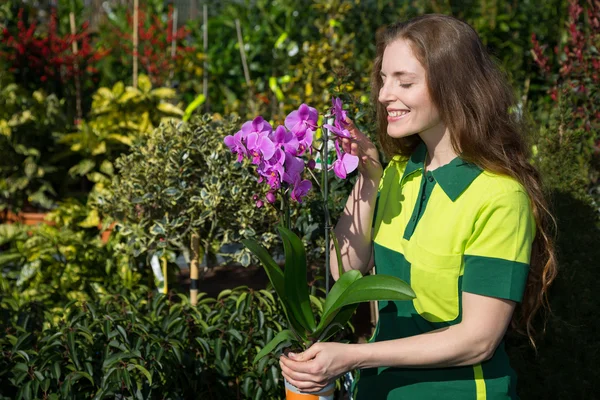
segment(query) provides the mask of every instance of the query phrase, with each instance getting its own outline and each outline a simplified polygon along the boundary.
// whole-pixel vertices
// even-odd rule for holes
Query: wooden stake
[[[76,33],[75,14],[71,11],[69,14],[71,33],[73,38],[72,45],[72,49],[74,56],[75,87],[76,91],[76,118],[75,125],[79,125],[82,119],[81,93],[81,89],[79,73],[79,67],[77,59],[78,51],[78,45],[76,39],[75,41]]]
[[[176,37],[178,21],[178,9],[175,7],[173,11],[172,37],[171,44],[171,59],[174,60],[176,55]],[[174,64],[171,68],[169,75],[169,81],[173,80],[174,70]]]
[[[240,46],[240,52],[242,61],[245,80],[248,88],[249,92],[251,92],[251,85],[248,66],[247,63],[242,34],[239,19],[236,19],[235,21],[237,33],[239,48]]]
[[[139,0],[134,0],[133,26],[133,87],[137,89],[138,83],[138,32],[139,4]]]
[[[207,9],[207,5],[203,3],[203,50],[204,54],[203,73],[203,93],[205,100],[205,112],[209,112],[208,87],[208,29],[207,22],[208,24]]]
[[[161,259],[162,263],[162,270],[164,279],[163,294],[168,294],[168,285],[167,266],[167,261],[166,257],[162,257]]]
[[[200,241],[199,236],[193,232],[191,240],[191,247],[192,253],[190,263],[190,299],[191,305],[196,306],[198,299],[198,290],[199,274],[199,270],[198,266],[200,261]]]

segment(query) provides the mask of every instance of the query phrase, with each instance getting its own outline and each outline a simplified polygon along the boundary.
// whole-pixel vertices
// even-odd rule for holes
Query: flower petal
[[[346,153],[342,156],[342,162],[344,166],[346,173],[350,173],[354,171],[358,166],[359,160],[358,156],[353,155]]]
[[[337,159],[333,164],[333,169],[336,176],[341,179],[345,179],[347,174],[343,163],[341,159]]]

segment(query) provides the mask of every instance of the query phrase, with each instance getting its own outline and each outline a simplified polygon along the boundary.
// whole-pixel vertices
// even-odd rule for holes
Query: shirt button
[[[421,198],[423,200],[427,199],[426,198],[426,196],[424,193]]]
[[[429,182],[433,182],[434,180],[433,176],[429,176],[428,178]]]

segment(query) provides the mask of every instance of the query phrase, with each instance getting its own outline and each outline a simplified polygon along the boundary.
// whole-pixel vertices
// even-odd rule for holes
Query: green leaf
[[[144,74],[140,74],[138,78],[138,88],[144,93],[149,93],[152,88],[152,85],[150,80],[148,76]]]
[[[266,249],[256,241],[251,239],[243,239],[242,242],[261,262],[277,294],[281,299],[285,298],[284,279],[284,275],[282,271]]]
[[[204,94],[200,94],[187,106],[184,112],[183,121],[188,121],[194,111],[205,102],[205,98]]]
[[[302,241],[291,231],[281,226],[277,226],[283,241],[284,247],[286,265],[284,275],[284,281],[286,296],[286,300],[291,312],[307,331],[312,332],[316,329],[314,316],[311,309],[307,276],[306,256],[304,247]]]
[[[356,281],[363,277],[360,271],[356,270],[351,270],[339,276],[341,277],[334,284],[326,298],[323,308],[324,313],[330,310],[331,307],[348,288]]]
[[[152,378],[151,374],[147,369],[140,365],[136,364],[129,364],[129,366],[132,366],[137,369],[145,375],[148,381],[149,385],[152,385]]]
[[[406,282],[394,276],[380,275],[370,275],[354,281],[334,302],[328,303],[324,310],[323,316],[317,328],[317,332],[322,332],[325,327],[330,324],[338,312],[346,305],[372,301],[398,301],[411,300],[415,298],[415,293]],[[352,271],[348,271],[343,276],[347,274]]]
[[[184,112],[179,108],[169,103],[166,103],[162,102],[157,105],[157,109],[162,112],[168,114],[183,116]]]
[[[74,362],[75,366],[79,369],[81,369],[77,355],[77,353],[75,345],[74,333],[70,331],[67,335],[67,343],[71,357]]]
[[[288,37],[288,36],[287,32],[283,32],[279,37],[273,46],[277,49],[279,49]]]
[[[277,83],[277,81],[276,77],[270,77],[269,80],[269,86],[270,88],[274,93],[279,102],[284,100],[284,95]]]
[[[228,333],[239,341],[240,343],[243,342],[243,338],[239,331],[238,331],[234,329],[230,329],[229,331],[228,329]]]
[[[270,255],[268,251],[261,245],[257,242],[251,239],[243,239],[242,242],[261,262],[269,278],[269,279],[282,303],[284,312],[293,330],[304,340],[306,340],[306,332],[302,325],[291,313],[287,302],[287,298],[284,285],[284,275],[280,268]],[[268,297],[275,301],[269,292],[263,291],[268,294]]]
[[[278,346],[283,343],[288,343],[290,345],[298,340],[291,330],[283,330],[276,335],[256,356],[253,361],[253,365],[265,356],[269,354]]]
[[[338,280],[344,273],[344,272],[341,253],[339,245],[339,243],[335,234],[335,232],[332,232],[331,237],[334,244],[334,245],[336,256],[338,267]]]
[[[156,223],[151,227],[150,232],[154,235],[161,235],[165,234],[165,230],[164,229],[160,224]]]

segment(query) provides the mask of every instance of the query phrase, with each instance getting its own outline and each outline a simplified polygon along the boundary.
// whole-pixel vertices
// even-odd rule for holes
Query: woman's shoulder
[[[480,201],[485,202],[498,198],[528,199],[528,194],[526,188],[515,178],[505,175],[499,174],[484,170],[472,184],[472,189],[477,192]]]

